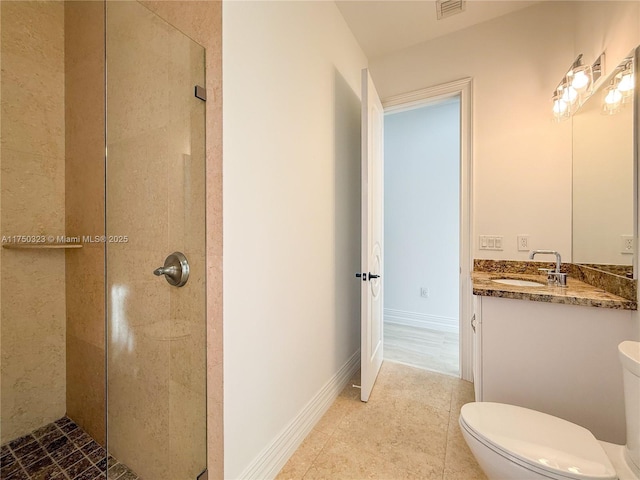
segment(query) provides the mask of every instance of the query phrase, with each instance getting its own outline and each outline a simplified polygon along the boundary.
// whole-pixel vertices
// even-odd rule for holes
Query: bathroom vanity
[[[640,340],[637,327],[630,310],[530,301],[474,295],[475,331],[474,343],[476,358],[474,370],[476,389],[476,400],[514,404],[554,415],[586,427],[599,439],[620,444],[625,442],[625,423],[622,375],[618,359],[617,346],[622,340]]]
[[[538,268],[552,266],[537,262],[475,260],[473,276],[474,310],[474,380],[477,400],[513,404],[548,413],[581,425],[592,431],[600,439],[615,443],[625,443],[625,421],[622,376],[616,347],[623,340],[640,340],[640,335],[634,315],[637,308],[636,280],[600,273],[588,267],[563,264],[562,270],[569,273],[566,288],[547,284],[547,277]],[[523,281],[522,285],[502,283],[504,278]]]

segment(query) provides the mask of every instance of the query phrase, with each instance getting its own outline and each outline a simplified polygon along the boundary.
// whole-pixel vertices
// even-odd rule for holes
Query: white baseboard
[[[360,349],[358,349],[338,371],[320,390],[299,413],[293,420],[245,469],[240,476],[241,479],[251,479],[262,480],[275,478],[279,472],[316,424],[333,403],[360,366]]]
[[[459,333],[459,322],[457,318],[447,317],[400,310],[384,308],[384,322],[387,323],[413,327],[418,328],[426,328],[448,333]]]

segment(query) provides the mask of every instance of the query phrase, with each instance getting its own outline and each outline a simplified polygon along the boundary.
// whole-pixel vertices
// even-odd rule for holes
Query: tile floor
[[[384,323],[384,359],[418,367],[458,377],[459,371],[459,335],[455,333],[448,333],[425,328],[412,327],[389,322]]]
[[[457,378],[396,363],[385,361],[369,401],[365,404],[359,401],[360,390],[350,386],[361,383],[357,374],[347,386],[277,476],[277,480],[311,480],[316,479],[339,480],[382,479],[393,480],[416,479],[429,480],[486,480],[464,441],[458,425],[459,410],[463,404],[473,400],[473,384]]]
[[[31,433],[0,446],[0,480],[105,480],[105,466],[109,465],[108,480],[140,480],[132,471],[123,464],[119,463],[112,457],[106,458],[106,450],[91,438],[86,432],[66,416],[56,421],[38,429]]]

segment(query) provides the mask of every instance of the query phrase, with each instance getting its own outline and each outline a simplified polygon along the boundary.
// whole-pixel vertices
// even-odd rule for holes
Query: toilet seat
[[[565,420],[532,410],[512,405],[487,402],[465,404],[461,409],[460,424],[468,433],[494,452],[523,467],[550,478],[559,479],[594,480],[616,480],[617,475],[608,457],[597,439],[586,429]]]

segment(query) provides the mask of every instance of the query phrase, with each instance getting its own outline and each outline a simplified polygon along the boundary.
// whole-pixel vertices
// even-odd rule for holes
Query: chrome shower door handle
[[[160,276],[164,275],[168,283],[177,287],[182,287],[187,283],[189,276],[189,265],[187,259],[183,253],[179,252],[174,252],[165,259],[164,266],[158,268],[153,271],[153,275]]]

